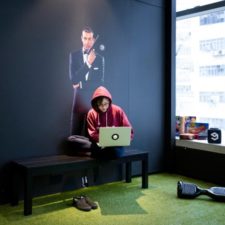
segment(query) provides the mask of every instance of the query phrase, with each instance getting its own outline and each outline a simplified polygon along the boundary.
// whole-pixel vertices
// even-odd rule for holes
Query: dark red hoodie
[[[132,127],[124,111],[119,106],[112,104],[112,97],[110,93],[105,87],[101,86],[97,88],[93,94],[91,102],[92,106],[92,109],[88,111],[87,119],[87,123],[88,133],[92,141],[98,142],[99,140],[99,127],[107,127],[105,126],[113,127],[111,126],[119,127],[121,126]],[[103,112],[99,111],[96,103],[96,99],[101,96],[107,97],[110,101],[109,109],[105,112]],[[131,139],[133,139],[133,129],[131,129]]]

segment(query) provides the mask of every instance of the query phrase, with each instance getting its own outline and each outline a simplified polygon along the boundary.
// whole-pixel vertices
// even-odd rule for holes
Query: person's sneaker
[[[85,196],[82,196],[85,200],[88,205],[91,206],[92,209],[97,209],[98,207],[99,206],[88,197],[84,195]]]
[[[79,209],[85,211],[89,211],[93,208],[86,202],[86,199],[82,196],[76,196],[78,197],[73,197],[73,206],[74,206]]]

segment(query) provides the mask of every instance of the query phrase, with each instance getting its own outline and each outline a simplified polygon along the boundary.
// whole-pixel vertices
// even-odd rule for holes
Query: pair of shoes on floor
[[[96,203],[92,201],[89,197],[85,196],[75,196],[77,197],[73,197],[73,206],[74,206],[79,209],[85,211],[90,211],[92,209],[97,209],[98,207]]]

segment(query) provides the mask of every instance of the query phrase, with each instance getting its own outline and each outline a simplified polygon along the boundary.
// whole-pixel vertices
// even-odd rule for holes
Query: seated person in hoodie
[[[99,127],[123,127],[121,126],[128,127],[132,127],[123,109],[116,105],[112,103],[112,97],[109,91],[105,87],[101,86],[94,91],[91,102],[92,107],[89,111],[87,115],[87,126],[88,134],[90,138],[93,143],[92,152],[92,156],[94,157],[111,159],[120,157],[123,155],[124,149],[123,147],[108,147],[102,148],[98,146],[99,138]],[[131,129],[131,141],[133,138],[133,129]]]

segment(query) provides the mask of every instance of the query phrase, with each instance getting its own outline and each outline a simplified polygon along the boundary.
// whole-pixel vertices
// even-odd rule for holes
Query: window
[[[193,8],[195,7],[202,6],[208,4],[218,2],[223,0],[176,0],[176,7],[177,11],[180,11]]]
[[[225,47],[225,0],[218,4],[209,4],[217,1],[177,0],[177,11],[188,9],[189,14],[182,17],[182,11],[180,11],[176,21],[176,116],[197,116],[197,122],[204,122],[209,123],[209,127],[217,127],[225,130]],[[202,5],[198,7],[198,13],[196,13],[196,8],[189,9],[198,5]],[[207,5],[207,10],[201,10],[206,3]]]

